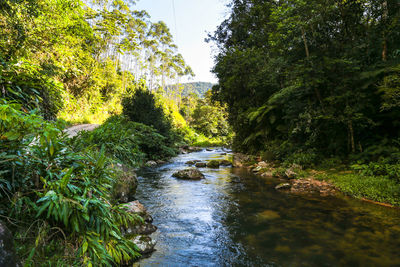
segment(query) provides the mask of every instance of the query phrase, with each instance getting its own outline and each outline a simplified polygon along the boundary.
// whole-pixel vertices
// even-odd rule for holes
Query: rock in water
[[[201,161],[199,160],[191,160],[184,163],[188,165],[193,165]]]
[[[221,163],[217,160],[211,160],[207,163],[207,167],[210,168],[219,168],[220,164]]]
[[[157,162],[155,161],[147,161],[145,165],[147,167],[153,167],[157,166]]]
[[[145,221],[146,222],[152,222],[153,220],[149,213],[147,211],[145,207],[137,200],[128,203],[124,206],[126,211],[133,214],[136,214],[142,217]]]
[[[11,267],[17,267],[21,266],[18,262],[15,252],[12,234],[11,233],[5,225],[1,222],[0,223],[0,266]]]
[[[199,162],[195,164],[195,167],[199,168],[203,168],[207,166],[207,164],[203,162]]]
[[[228,160],[221,160],[220,162],[220,166],[232,166],[232,163]]]
[[[157,227],[150,223],[153,221],[153,220],[149,213],[148,213],[146,209],[138,200],[125,204],[125,208],[127,212],[141,216],[144,220],[144,222],[139,222],[131,224],[130,224],[126,227],[125,225],[121,230],[123,231],[124,235],[130,235],[128,236],[137,235],[148,235],[156,231]]]
[[[268,220],[272,220],[279,219],[280,217],[279,213],[275,211],[271,210],[266,210],[257,214],[258,218],[263,221]]]
[[[289,179],[295,179],[297,177],[297,173],[295,172],[290,168],[291,169],[287,169],[285,172],[285,177]]]
[[[172,176],[179,179],[194,180],[198,180],[203,179],[205,178],[203,174],[198,170],[195,168],[189,168],[187,169],[181,170],[177,172],[175,172]]]
[[[157,243],[148,236],[144,235],[137,235],[136,237],[131,240],[136,244],[139,249],[139,253],[144,254],[148,254],[154,251],[155,250],[154,248],[156,244]]]
[[[278,184],[275,188],[277,190],[289,190],[291,187],[292,186],[288,183],[280,183],[282,184]]]
[[[154,225],[150,223],[144,222],[146,223],[133,225],[128,227],[123,231],[125,235],[149,235],[157,230],[157,227]]]

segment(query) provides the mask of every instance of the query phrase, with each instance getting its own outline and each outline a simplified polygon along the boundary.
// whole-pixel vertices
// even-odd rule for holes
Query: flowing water
[[[160,229],[152,236],[157,240],[156,251],[148,258],[139,262],[140,266],[320,266],[400,266],[400,209],[388,208],[344,197],[300,196],[277,191],[273,188],[280,182],[276,179],[267,179],[258,177],[243,169],[224,167],[217,169],[201,169],[207,178],[200,181],[179,180],[171,177],[173,172],[186,168],[185,161],[192,160],[226,159],[231,155],[223,155],[220,150],[206,151],[177,156],[170,163],[153,170],[144,170],[140,173],[137,197],[147,208],[154,218],[154,223]]]

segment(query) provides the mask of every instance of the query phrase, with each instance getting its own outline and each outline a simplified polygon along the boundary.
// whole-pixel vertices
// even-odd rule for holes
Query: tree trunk
[[[305,31],[303,27],[301,27],[302,37],[304,43],[306,55],[306,56],[308,60],[310,56],[309,51],[308,44],[306,38]]]
[[[304,28],[302,26],[301,28],[302,38],[304,43],[305,51],[307,60],[309,60],[310,56],[309,49],[306,37]],[[319,93],[318,87],[317,89],[314,85],[314,91],[318,100],[320,103],[323,110],[324,110],[324,108],[320,92]]]
[[[382,59],[383,61],[387,61],[387,51],[388,49],[387,44],[386,27],[388,15],[388,7],[387,0],[385,0],[382,5],[383,13],[382,17],[383,19],[384,28],[383,33],[383,44],[382,55]]]
[[[350,137],[351,149],[352,153],[356,153],[355,148],[354,131],[352,121],[350,120],[349,119],[348,126]]]

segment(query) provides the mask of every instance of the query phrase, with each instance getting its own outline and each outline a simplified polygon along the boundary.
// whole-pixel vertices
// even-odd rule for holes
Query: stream
[[[343,196],[333,197],[322,197],[318,195],[296,195],[277,191],[273,188],[282,181],[274,178],[261,178],[244,169],[225,167],[214,169],[200,168],[207,178],[200,181],[179,180],[170,176],[176,171],[188,167],[185,162],[191,160],[229,159],[232,155],[225,155],[222,149],[180,155],[169,162],[155,169],[144,169],[139,172],[139,186],[136,196],[152,215],[159,230],[151,235],[157,241],[156,250],[151,256],[140,261],[140,266],[400,266],[400,209],[384,207]]]

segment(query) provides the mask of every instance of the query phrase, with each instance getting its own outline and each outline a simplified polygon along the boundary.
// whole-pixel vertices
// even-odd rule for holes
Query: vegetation
[[[137,246],[121,233],[121,228],[144,221],[141,217],[127,213],[124,208],[113,199],[112,192],[120,174],[115,164],[136,167],[140,166],[147,160],[156,160],[174,156],[183,137],[178,137],[177,132],[189,127],[179,112],[178,101],[162,90],[166,84],[179,81],[179,77],[194,74],[178,52],[168,28],[163,22],[152,23],[145,11],[134,10],[132,4],[123,1],[37,0],[22,1],[6,0],[0,2],[0,217],[13,232],[16,242],[18,255],[25,266],[113,266],[127,264],[140,257]],[[82,133],[72,139],[67,137],[63,131],[66,124],[82,122],[104,123],[94,131]],[[155,116],[148,118],[138,117],[137,107]],[[125,115],[121,115],[123,107]]]
[[[98,152],[89,149],[78,151],[73,148],[70,141],[56,124],[47,122],[33,112],[23,112],[20,104],[8,104],[3,102],[0,106],[0,125],[1,139],[0,162],[1,216],[9,221],[14,229],[18,247],[18,251],[26,266],[33,265],[39,266],[54,263],[60,265],[83,265],[92,266],[109,265],[113,263],[126,263],[138,257],[137,248],[133,242],[123,237],[120,227],[143,219],[127,213],[121,205],[112,205],[110,193],[115,177],[110,166],[111,161],[105,156],[104,147]]]
[[[152,127],[136,122],[134,122],[122,116],[115,116],[110,118],[103,124],[91,132],[82,132],[74,141],[75,148],[82,149],[86,146],[91,145],[98,151],[104,149],[106,155],[111,158],[115,158],[118,163],[136,167],[141,167],[146,160],[152,160],[165,159],[176,155],[177,151],[172,140],[162,135]]]
[[[212,89],[214,98],[226,104],[229,114],[229,121],[235,133],[234,149],[267,156],[269,160],[298,163],[306,167],[322,164],[325,158],[339,157],[341,163],[368,165],[369,172],[364,172],[361,177],[376,177],[378,184],[381,168],[390,174],[396,171],[400,163],[400,130],[399,126],[400,108],[398,100],[399,92],[400,33],[399,29],[400,7],[396,0],[329,1],[280,1],[232,0],[230,15],[209,38],[219,49],[214,70],[220,83]],[[394,175],[384,174],[384,178],[399,183]],[[372,182],[370,188],[380,191]]]
[[[208,91],[212,89],[213,84],[208,82],[190,82],[188,83],[176,84],[167,86],[166,89],[167,92],[179,93],[181,97],[187,97],[193,94],[197,95],[197,97],[201,98],[205,96]]]

